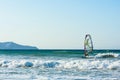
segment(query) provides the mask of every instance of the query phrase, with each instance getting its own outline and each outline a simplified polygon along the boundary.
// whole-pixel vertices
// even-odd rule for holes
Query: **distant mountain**
[[[7,50],[7,49],[14,50],[32,50],[30,49],[34,50],[37,50],[39,48],[31,46],[22,45],[12,42],[0,42],[0,49]]]

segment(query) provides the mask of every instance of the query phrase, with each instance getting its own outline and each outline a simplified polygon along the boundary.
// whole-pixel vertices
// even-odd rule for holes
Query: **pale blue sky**
[[[100,49],[107,48],[116,49],[120,49],[120,0],[0,0],[0,42],[9,41],[13,41],[17,43],[28,45],[31,45],[39,47],[41,49],[52,49],[52,48],[56,49],[60,48],[61,49],[67,48],[68,49],[83,49],[83,45],[85,34],[89,33],[92,37],[94,44],[94,48]]]

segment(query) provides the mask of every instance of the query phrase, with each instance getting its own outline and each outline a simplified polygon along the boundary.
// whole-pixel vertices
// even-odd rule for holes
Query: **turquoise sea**
[[[120,78],[120,50],[94,50],[93,53],[90,54],[90,57],[86,58],[84,58],[84,51],[82,50],[0,50],[0,80],[119,80]]]

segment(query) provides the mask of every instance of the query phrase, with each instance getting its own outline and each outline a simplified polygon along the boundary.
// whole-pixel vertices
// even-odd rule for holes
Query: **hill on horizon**
[[[5,50],[38,50],[38,48],[37,47],[24,45],[19,44],[12,42],[0,42],[0,49]]]

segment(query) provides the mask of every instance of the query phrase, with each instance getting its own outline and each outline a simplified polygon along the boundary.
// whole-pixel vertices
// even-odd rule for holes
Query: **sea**
[[[94,50],[91,54],[90,52],[89,57],[84,57],[84,50],[77,50],[73,49],[65,50],[55,50],[51,49],[49,50],[0,50],[0,80],[120,80],[120,50]]]

